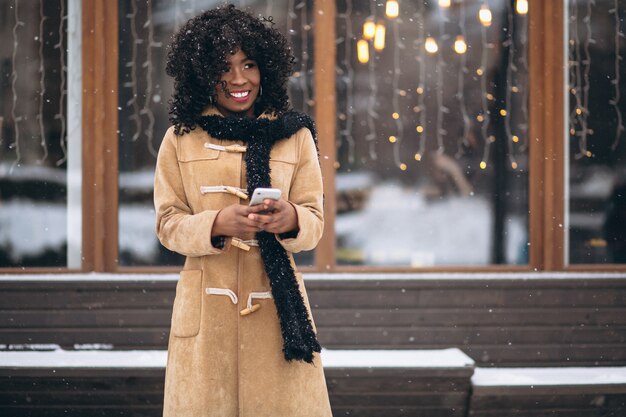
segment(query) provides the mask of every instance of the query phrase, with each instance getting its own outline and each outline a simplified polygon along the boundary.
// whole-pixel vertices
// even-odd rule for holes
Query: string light
[[[21,161],[20,138],[20,131],[19,124],[22,120],[22,116],[17,116],[17,106],[18,96],[16,86],[18,77],[17,64],[17,60],[16,58],[19,45],[17,31],[20,26],[24,26],[24,22],[19,20],[19,0],[15,1],[14,9],[15,23],[12,29],[13,40],[12,63],[11,85],[12,93],[12,99],[11,116],[14,122],[14,128],[15,134],[13,143],[9,145],[9,149],[15,149],[16,157],[8,173],[12,173],[15,167],[18,166]]]
[[[449,8],[451,5],[451,0],[438,0],[438,3],[439,7],[444,8]]]
[[[373,18],[369,18],[364,22],[363,27],[363,39],[367,40],[371,40],[374,38],[376,30],[376,23],[375,23]]]
[[[386,29],[383,23],[378,23],[376,26],[375,34],[374,39],[374,48],[378,51],[382,51],[385,47],[385,41]]]
[[[46,139],[43,116],[43,109],[46,90],[45,85],[45,70],[43,48],[44,50],[44,22],[48,19],[44,12],[44,7],[43,0],[40,0],[40,11],[39,33],[38,37],[39,45],[39,68],[40,76],[39,109],[37,117],[40,134],[40,145],[43,150],[43,155],[39,161],[40,164],[48,158],[48,149]]]
[[[487,3],[483,3],[480,8],[479,13],[479,20],[483,26],[487,27],[491,26],[492,20],[492,14]]]
[[[574,105],[571,110],[569,118],[570,134],[575,137],[577,134],[577,127],[579,123],[579,114],[576,113],[576,109],[580,109],[582,102],[580,94],[582,81],[582,76],[580,62],[581,56],[580,38],[578,20],[578,8],[575,2],[570,2],[570,31],[571,35],[569,51],[569,90],[574,99]]]
[[[425,103],[426,68],[425,43],[425,24],[423,23],[418,25],[418,35],[417,39],[418,45],[418,57],[417,57],[419,72],[419,83],[416,89],[418,96],[418,105],[416,106],[419,112],[419,121],[416,130],[418,134],[418,140],[419,146],[416,155],[416,161],[421,161],[421,156],[425,153],[427,142],[426,130],[427,122],[427,109]],[[425,15],[424,10],[425,6],[424,2],[420,1],[417,15],[418,21],[425,22]]]
[[[369,43],[365,40],[362,39],[357,42],[357,53],[358,61],[363,64],[368,63],[369,59]]]
[[[506,82],[507,88],[505,88],[505,109],[500,109],[500,114],[504,119],[504,126],[507,139],[507,145],[509,157],[512,166],[517,166],[514,155],[514,145],[513,135],[511,127],[511,116],[510,118],[512,97],[511,96],[512,90],[507,86],[513,84],[514,75],[513,74],[517,72],[517,68],[515,64],[515,45],[513,36],[514,16],[511,3],[507,2],[508,29],[506,33],[506,40],[503,45],[504,47],[508,48],[508,61],[506,71]]]
[[[153,81],[152,74],[153,70],[152,59],[152,48],[160,47],[162,43],[156,43],[154,39],[154,26],[152,22],[152,0],[147,0],[146,22],[143,26],[148,28],[148,42],[146,50],[146,59],[143,65],[145,69],[146,88],[145,91],[144,105],[139,115],[145,115],[148,120],[148,125],[144,132],[146,136],[148,152],[154,157],[157,157],[158,152],[153,142],[153,135],[155,120],[154,114],[151,109],[151,105],[154,96],[153,91]]]
[[[386,5],[385,12],[387,17],[393,19],[397,18],[399,15],[399,5],[397,1],[395,0],[387,0]]]
[[[444,83],[445,63],[443,59],[443,54],[438,54],[435,68],[437,92],[437,122],[436,135],[439,153],[443,154],[445,150],[444,145],[444,138],[447,134],[447,132],[444,128],[444,115],[449,113],[449,109],[443,105]],[[445,24],[449,21],[447,16],[442,9],[441,12],[441,16],[439,20],[438,31],[439,31],[438,35],[441,40],[445,39]]]
[[[487,95],[488,97],[486,71],[489,55],[489,49],[493,47],[488,41],[487,29],[491,24],[491,13],[488,7],[487,3],[483,3],[479,17],[481,21],[481,39],[482,43],[481,66],[476,72],[481,77],[480,81],[481,91],[481,114],[477,115],[477,119],[481,124],[481,137],[485,145],[483,152],[483,161],[480,168],[485,169],[486,164],[489,159],[490,146],[491,142],[487,136],[490,123],[490,114],[487,101]],[[483,162],[485,167],[483,167]]]
[[[303,98],[303,106],[306,113],[314,102],[310,98],[308,82],[308,76],[309,56],[308,52],[309,36],[309,31],[311,27],[307,22],[307,16],[306,3],[302,1],[294,6],[295,10],[300,10],[300,19],[303,29],[301,32],[301,58],[300,75],[299,79]]]
[[[352,0],[345,0],[346,8],[344,12],[337,16],[343,18],[345,22],[346,33],[344,39],[344,58],[342,62],[346,72],[340,71],[345,74],[342,78],[346,85],[346,106],[344,111],[345,117],[344,129],[339,132],[345,138],[348,145],[348,163],[353,165],[355,157],[355,148],[356,144],[353,135],[354,96],[353,89],[354,71],[352,67],[352,46],[351,42],[353,38],[351,15],[352,17]]]
[[[516,10],[518,14],[523,15],[527,14],[529,5],[528,4],[528,0],[517,0],[516,3]]]
[[[463,153],[463,145],[469,145],[469,137],[471,126],[471,122],[467,110],[464,94],[464,82],[465,75],[469,72],[467,66],[467,57],[465,53],[461,53],[460,56],[460,61],[457,79],[457,92],[456,96],[459,103],[459,106],[463,122],[463,133],[461,139],[457,143],[457,150],[456,157],[459,158]],[[461,2],[459,10],[459,23],[460,37],[465,45],[466,50],[467,46],[465,42],[466,34],[465,22],[466,18],[466,9],[465,2]],[[455,42],[455,50],[457,49],[456,40]]]
[[[457,54],[465,54],[467,50],[467,45],[463,36],[462,35],[458,35],[455,40],[454,45],[454,49]]]
[[[618,0],[614,0],[614,7],[608,12],[614,14],[615,34],[614,41],[615,61],[614,65],[615,71],[615,78],[611,82],[614,87],[614,97],[609,102],[615,111],[616,115],[616,128],[615,137],[611,147],[612,151],[616,150],[623,132],[624,132],[625,128],[623,123],[623,119],[619,104],[620,104],[620,83],[620,61],[623,59],[620,53],[620,38],[624,36],[620,28],[620,21],[618,4]]]
[[[400,117],[399,94],[397,93],[399,90],[399,79],[401,71],[400,66],[400,52],[404,47],[399,32],[399,24],[398,20],[394,20],[393,23],[393,69],[392,88],[393,94],[392,98],[393,114],[392,116],[396,123],[397,142],[393,149],[394,159],[395,164],[400,167],[401,170],[406,170],[406,165],[401,162],[400,153],[400,145],[404,136],[404,127]]]
[[[368,132],[365,137],[368,146],[369,156],[372,161],[377,160],[376,143],[377,143],[376,122],[378,115],[375,110],[377,99],[378,87],[376,70],[375,65],[375,60],[371,59],[369,62],[368,69],[369,95],[367,103],[367,120]],[[370,2],[371,21],[374,22],[374,18],[376,11],[376,6],[375,2]],[[375,32],[375,24],[374,26],[374,34]]]
[[[62,156],[56,163],[57,167],[61,165],[67,160],[66,133],[66,125],[65,108],[64,104],[66,92],[66,71],[64,37],[64,27],[63,22],[68,19],[65,13],[65,2],[61,2],[60,7],[60,23],[58,33],[59,39],[58,43],[53,47],[59,50],[60,81],[59,90],[60,90],[59,105],[57,113],[54,115],[54,119],[59,120],[61,126],[59,134],[59,144],[62,151]]]
[[[433,37],[427,37],[424,46],[426,51],[431,54],[434,54],[438,52],[438,45],[436,41]]]
[[[595,4],[595,0],[589,0],[587,3],[587,14],[583,20],[586,27],[587,36],[583,45],[584,56],[583,61],[583,84],[582,88],[583,94],[582,99],[583,105],[581,117],[583,122],[582,125],[582,129],[584,132],[584,136],[581,136],[580,147],[581,153],[589,157],[591,152],[587,152],[587,135],[591,132],[588,128],[588,117],[590,113],[588,104],[589,100],[590,78],[591,63],[590,44],[595,43],[595,41],[592,37],[592,28],[591,24],[592,14],[592,8]]]
[[[137,65],[138,45],[143,43],[143,39],[140,38],[137,29],[136,21],[137,17],[137,0],[133,0],[131,3],[132,7],[132,13],[128,14],[127,17],[130,21],[130,25],[132,38],[131,59],[126,65],[126,66],[131,68],[131,81],[126,85],[131,88],[132,94],[131,99],[127,101],[126,106],[128,107],[132,106],[133,113],[129,118],[130,121],[134,122],[135,127],[135,131],[132,137],[132,141],[138,140],[142,129],[142,121],[139,113],[138,94],[139,96],[138,87]]]
[[[294,11],[294,0],[288,0],[287,5],[287,15],[288,17],[286,23],[286,33],[290,36],[294,36],[295,32],[293,28],[293,23],[297,16]],[[294,71],[292,78],[293,82],[289,83],[290,91],[290,96],[293,97],[296,95],[296,86],[299,79],[300,75],[298,71]],[[295,54],[295,47],[294,52]]]
[[[516,79],[515,83],[523,86],[521,90],[522,94],[520,99],[521,119],[517,126],[519,133],[523,135],[524,140],[517,149],[522,153],[526,152],[528,145],[528,100],[528,68],[527,45],[528,38],[527,34],[528,28],[528,23],[526,20],[524,24],[517,26],[521,28],[518,30],[519,48],[519,63],[523,71],[518,72],[517,76],[519,79],[521,73],[521,80]],[[513,93],[519,93],[521,88],[515,85],[510,88]]]
[[[576,6],[573,6],[572,21],[575,27],[573,31],[574,38],[573,45],[575,50],[573,60],[570,61],[570,65],[574,65],[575,69],[574,73],[576,81],[573,87],[576,93],[574,96],[576,101],[574,112],[570,117],[574,119],[573,127],[579,140],[578,144],[579,150],[574,156],[575,160],[591,155],[587,151],[587,145],[588,135],[592,133],[588,126],[588,118],[589,114],[588,105],[590,82],[591,57],[589,48],[591,43],[595,43],[592,34],[591,20],[592,16],[592,7],[595,1],[591,0],[587,4],[587,13],[582,20],[586,28],[587,35],[582,45],[582,55],[578,27],[578,14]],[[570,131],[572,128],[572,123],[570,123]],[[576,129],[577,124],[581,129]]]

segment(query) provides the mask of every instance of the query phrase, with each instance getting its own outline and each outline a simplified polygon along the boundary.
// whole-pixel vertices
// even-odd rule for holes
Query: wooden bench
[[[626,273],[532,273],[316,274],[304,274],[322,345],[334,349],[439,349],[458,346],[481,366],[626,366]],[[0,350],[14,344],[57,343],[67,350],[93,344],[124,350],[166,348],[177,274],[60,274],[56,275],[18,275],[0,276]]]
[[[0,351],[0,415],[44,417],[75,415],[83,417],[123,415],[142,416],[160,416],[162,411],[163,384],[166,352],[161,350],[107,351],[68,351],[58,349],[47,351]],[[361,350],[357,351],[325,350],[322,354],[334,416],[392,417],[397,416],[465,416],[469,397],[470,379],[473,372],[473,361],[458,349],[422,351],[403,351]]]
[[[473,417],[537,417],[541,416],[594,417],[626,417],[626,367],[547,367],[545,368],[477,368],[472,378],[472,393],[468,414]]]

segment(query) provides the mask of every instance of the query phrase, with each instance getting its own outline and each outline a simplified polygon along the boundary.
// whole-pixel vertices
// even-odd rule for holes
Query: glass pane
[[[569,264],[626,263],[626,136],[624,131],[626,104],[626,84],[624,74],[626,68],[623,59],[626,55],[626,41],[624,37],[624,20],[626,16],[626,0],[572,1],[568,3],[569,26],[569,69],[568,73],[569,107],[569,140],[568,183],[569,189],[567,205],[569,240]]]
[[[119,259],[121,265],[133,266],[182,265],[183,258],[162,247],[155,236],[155,216],[152,197],[153,177],[157,151],[163,136],[169,126],[167,102],[171,96],[173,85],[171,78],[165,74],[167,47],[174,32],[190,18],[207,8],[213,7],[218,3],[212,2],[188,0],[168,1],[163,0],[125,1],[119,0],[120,48],[119,74],[120,78],[119,121],[120,170],[119,183]],[[293,108],[313,115],[312,62],[313,39],[312,22],[312,2],[295,2],[287,0],[275,1],[242,1],[233,3],[253,13],[273,17],[277,29],[289,35],[297,59],[296,72],[290,81],[290,92]],[[314,252],[297,254],[296,261],[299,265],[312,265]]]
[[[76,9],[76,2],[59,0],[43,1],[16,1],[0,0],[0,136],[0,267],[80,267],[80,129],[80,116],[71,123],[68,114],[80,109],[80,28],[75,25],[80,22],[80,9]],[[77,202],[78,207],[68,211],[68,201]],[[68,181],[68,172],[75,172],[72,181]],[[70,212],[79,211],[71,218],[67,217]]]
[[[451,265],[524,264],[528,263],[528,117],[527,106],[528,88],[527,33],[528,19],[526,3],[501,0],[386,2],[354,2],[343,0],[338,2],[337,27],[338,154],[336,231],[338,264],[414,267]],[[388,13],[399,3],[398,17]]]

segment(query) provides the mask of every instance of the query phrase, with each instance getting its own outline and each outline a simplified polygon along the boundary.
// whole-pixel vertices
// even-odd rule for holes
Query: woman
[[[313,125],[308,116],[290,111],[286,88],[294,60],[285,38],[271,26],[271,21],[262,21],[230,5],[205,12],[187,22],[175,36],[168,55],[167,72],[175,80],[170,112],[173,126],[167,131],[161,146],[156,167],[154,197],[157,216],[157,234],[163,246],[187,256],[176,290],[166,372],[164,416],[265,417],[325,417],[331,414],[315,331],[302,278],[296,271],[291,253],[315,248],[323,230],[322,183]],[[273,187],[282,190],[282,199],[249,207],[248,198],[257,187]]]

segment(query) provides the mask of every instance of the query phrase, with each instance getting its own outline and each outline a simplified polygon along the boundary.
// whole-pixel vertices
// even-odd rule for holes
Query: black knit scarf
[[[314,332],[287,253],[272,233],[261,231],[256,234],[265,270],[269,278],[273,297],[275,302],[283,338],[283,352],[286,360],[301,360],[312,364],[314,352],[320,352],[321,348]],[[245,160],[247,175],[247,193],[251,196],[257,187],[271,187],[269,158],[273,144],[290,137],[302,128],[306,127],[310,130],[317,146],[317,139],[314,123],[310,117],[304,114],[290,111],[273,120],[217,116],[200,116],[196,123],[211,136],[218,139],[244,141],[247,145]]]

